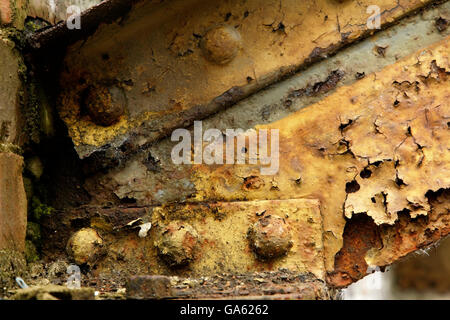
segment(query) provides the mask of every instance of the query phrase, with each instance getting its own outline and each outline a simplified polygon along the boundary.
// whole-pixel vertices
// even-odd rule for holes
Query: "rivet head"
[[[98,235],[97,231],[91,228],[83,228],[72,235],[67,244],[66,249],[67,252],[77,265],[87,264],[92,265],[106,252],[104,247],[102,238]]]
[[[186,223],[176,222],[172,222],[163,228],[162,228],[155,243],[159,256],[171,267],[180,267],[185,266],[194,260],[196,251],[198,246],[199,239],[197,231],[193,227]]]
[[[276,258],[287,254],[293,245],[289,226],[283,218],[275,215],[268,215],[261,218],[249,228],[248,235],[248,240],[250,241],[250,245],[253,250],[260,259],[265,260]]]
[[[209,30],[203,38],[201,44],[202,51],[205,58],[212,62],[219,64],[224,64],[228,63],[235,58],[241,47],[241,37],[238,31],[233,27],[226,25],[222,25]]]
[[[115,86],[107,87],[98,85],[89,87],[84,102],[86,109],[93,122],[98,125],[105,126],[109,126],[117,122],[124,113],[125,110],[126,98],[123,90]]]

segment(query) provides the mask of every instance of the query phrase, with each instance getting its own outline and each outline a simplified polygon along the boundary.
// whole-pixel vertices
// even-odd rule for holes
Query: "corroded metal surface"
[[[108,254],[98,262],[94,273],[111,274],[122,271],[126,273],[175,274],[190,276],[212,275],[225,272],[232,273],[273,270],[284,268],[293,272],[312,273],[319,279],[325,279],[325,273],[323,260],[322,223],[319,204],[316,200],[298,199],[283,200],[184,204],[160,207],[147,208],[147,214],[143,214],[138,220],[129,218],[128,222],[113,230],[113,225],[106,221],[107,217],[100,208],[87,215],[84,226],[89,225],[98,229]],[[260,258],[253,249],[248,234],[253,224],[259,221],[270,220],[272,215],[282,218],[291,235],[289,249],[276,256]],[[80,225],[79,214],[65,212],[66,222],[68,230],[73,230],[73,225]],[[152,228],[146,237],[140,238],[135,228],[145,222],[152,222]],[[54,247],[66,242],[69,232],[64,233],[59,232],[49,245]],[[278,243],[278,232],[268,232],[269,239],[273,239],[275,248]]]
[[[200,201],[207,199],[230,200],[242,198],[251,199],[314,197],[320,200],[324,221],[327,271],[333,270],[334,256],[342,245],[341,235],[346,222],[343,213],[350,219],[354,213],[363,212],[372,217],[377,225],[396,223],[398,212],[407,212],[411,219],[430,211],[429,194],[449,187],[449,151],[446,141],[449,141],[448,120],[448,98],[449,38],[440,43],[423,50],[358,82],[354,86],[344,87],[318,103],[266,127],[280,129],[280,172],[274,177],[260,176],[262,187],[256,190],[246,191],[241,188],[243,181],[238,177],[258,176],[259,168],[248,166],[226,166],[213,170],[205,166],[194,166],[193,171],[197,191],[196,198]],[[271,186],[274,180],[279,189],[273,190]],[[301,177],[301,185],[294,182]],[[445,235],[445,219],[442,228]]]
[[[349,1],[342,3],[326,0],[312,2],[304,1],[266,1],[262,7],[259,1],[241,2],[210,2],[174,1],[156,5],[152,1],[138,4],[124,21],[99,30],[89,39],[71,46],[65,60],[65,70],[61,76],[61,85],[64,89],[61,95],[59,106],[60,115],[66,123],[80,157],[86,157],[95,152],[114,158],[120,158],[123,149],[134,150],[165,136],[174,128],[191,124],[193,120],[200,119],[231,105],[237,101],[297,70],[305,64],[325,57],[343,46],[373,32],[367,29],[366,22],[370,15],[365,12],[371,1]],[[83,109],[83,92],[92,86],[114,87],[124,91],[127,98],[127,113],[115,124],[107,127],[95,125]],[[433,1],[401,1],[385,0],[377,3],[381,10],[381,22],[383,26]],[[220,53],[227,59],[214,62],[205,44],[214,27],[232,31],[233,36],[240,41],[227,43],[226,37],[217,37],[214,41],[224,42],[215,46],[221,51],[227,50],[231,53]]]
[[[147,144],[165,135],[175,126],[188,124],[232,103],[325,52],[314,47],[334,49],[363,35],[363,27],[352,29],[351,35],[342,36],[344,29],[354,26],[349,11],[332,1],[320,4],[333,12],[327,17],[311,15],[312,23],[321,18],[321,35],[309,34],[301,47],[294,41],[299,34],[288,14],[275,19],[280,11],[276,7],[272,13],[275,18],[261,27],[259,20],[267,8],[251,10],[243,18],[219,5],[210,7],[206,20],[195,14],[178,34],[169,23],[164,38],[152,33],[144,36],[155,39],[155,45],[134,46],[127,37],[146,44],[137,33],[147,27],[137,16],[132,16],[125,35],[119,26],[98,33],[81,48],[82,55],[74,57],[79,47],[73,46],[66,60],[67,69],[61,79],[67,89],[62,95],[60,110],[81,157],[96,154],[101,161],[115,159],[108,173],[92,175],[83,186],[92,197],[89,206],[64,210],[64,228],[71,231],[86,224],[99,230],[108,246],[108,254],[93,272],[94,276],[113,269],[124,274],[134,273],[197,276],[216,273],[273,270],[281,267],[300,272],[312,272],[331,286],[343,287],[363,277],[369,266],[385,266],[418,249],[431,244],[450,233],[448,216],[449,162],[449,36],[440,19],[448,19],[448,4],[398,28],[375,37],[326,61],[324,66],[314,66],[305,80],[300,72],[296,80],[256,97],[210,118],[204,127],[233,128],[280,129],[280,171],[274,176],[262,176],[256,165],[172,165],[170,157],[171,144],[167,139],[150,148]],[[83,92],[98,83],[124,91],[128,101],[127,114],[110,127],[95,125],[83,106]],[[294,225],[297,230],[279,233],[292,235],[293,244],[279,242],[285,255],[273,262],[263,261],[279,252],[264,244],[267,256],[256,245],[254,233],[267,210]],[[225,47],[232,49],[232,54],[221,56],[205,48],[201,38],[211,30],[210,18],[224,16],[220,25],[238,22],[239,37],[227,35],[232,39]],[[392,19],[413,9],[415,1],[385,11]],[[420,29],[411,39],[418,39],[418,45],[389,43],[413,32],[416,22]],[[138,238],[136,226],[151,222],[153,226],[147,238]],[[262,43],[248,43],[261,29],[269,34]],[[306,202],[315,204],[308,214],[303,211]],[[173,246],[185,242],[187,250],[174,250]],[[174,66],[187,72],[178,74],[165,66]],[[208,77],[198,78],[194,69],[202,70]],[[127,47],[128,51],[110,51],[118,45]],[[165,238],[158,251],[154,240]],[[146,61],[150,48],[154,50],[149,65]],[[350,65],[354,56],[361,71]],[[321,71],[321,78],[310,75],[316,70]],[[147,12],[143,6],[141,16],[155,14]],[[233,88],[217,102],[217,96]],[[138,146],[140,154],[129,156]],[[360,4],[345,2],[349,8]],[[109,39],[111,32],[117,32],[117,37]],[[116,64],[104,72],[112,60]],[[419,38],[424,31],[430,38]],[[257,21],[255,30],[249,21]],[[366,61],[362,53],[371,55]]]
[[[440,242],[438,247],[433,247],[429,250],[418,252],[418,254],[402,261],[394,266],[393,273],[395,283],[400,291],[413,290],[419,293],[429,292],[442,293],[446,293],[450,292],[450,279],[448,276],[450,272],[450,236]]]
[[[259,167],[244,165],[210,167],[205,165],[191,166],[188,178],[194,185],[196,191],[189,201],[232,201],[246,199],[251,200],[313,197],[319,199],[324,227],[325,266],[330,275],[329,283],[338,286],[347,285],[365,274],[364,267],[368,265],[386,265],[422,246],[430,244],[448,233],[447,211],[438,212],[437,218],[432,218],[432,198],[448,187],[448,137],[448,65],[449,38],[441,42],[418,52],[376,73],[367,76],[353,85],[341,88],[323,100],[275,123],[258,128],[280,128],[280,172],[274,176],[259,176]],[[359,237],[345,244],[345,227],[350,226],[358,214],[365,214],[373,218],[373,234],[381,235],[373,241],[360,240],[362,232],[354,233]],[[394,241],[390,234],[402,229],[400,236],[409,228],[417,228],[416,223],[423,223],[421,219],[431,220],[406,239]],[[244,186],[248,176],[259,181],[252,189]],[[350,259],[343,259],[345,250],[361,252]],[[355,276],[350,271],[354,266],[354,261],[360,261],[360,269]],[[216,230],[225,230],[222,221]]]
[[[450,234],[449,217],[449,194],[448,190],[441,191],[431,197],[430,202],[432,209],[426,216],[412,219],[406,214],[401,214],[394,226],[376,226],[373,221],[365,215],[358,215],[347,222],[344,232],[344,242],[343,247],[336,256],[335,263],[335,271],[329,274],[329,283],[338,287],[345,286],[367,275],[367,266],[386,266],[414,251],[429,246]]]
[[[356,83],[355,74],[361,74],[367,76],[426,46],[443,39],[450,34],[448,30],[440,33],[434,23],[440,17],[450,19],[450,2],[419,16],[413,17],[390,29],[381,32],[374,37],[344,50],[322,62],[276,85],[245,100],[226,110],[203,121],[204,130],[215,127],[224,132],[228,128],[241,128],[246,130],[259,124],[270,123],[281,119],[322,99],[334,91],[333,84],[337,87]],[[189,179],[189,167],[173,165],[170,155],[174,144],[168,138],[151,147],[140,149],[139,153],[133,156],[124,151],[122,158],[112,163],[115,167],[104,175],[88,178],[84,186],[92,198],[92,204],[114,202],[118,198],[123,201],[134,200],[138,205],[161,204],[178,201],[189,201],[191,195],[195,193],[194,185]],[[384,57],[378,57],[373,50],[375,44],[388,48]],[[328,91],[322,90],[314,91],[313,87],[330,89]],[[90,163],[88,168],[97,168]]]
[[[153,276],[144,276],[132,277],[127,284],[127,297],[133,299],[252,299],[275,300],[327,300],[336,298],[336,292],[327,288],[325,282],[318,280],[309,274],[299,274],[290,272],[286,270],[280,270],[275,272],[265,272],[242,274],[228,274],[218,275],[211,277],[189,278],[188,279],[175,277]]]

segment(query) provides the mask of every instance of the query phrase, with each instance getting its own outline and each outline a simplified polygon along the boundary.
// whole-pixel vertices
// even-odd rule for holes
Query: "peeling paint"
[[[326,0],[307,2],[290,0],[282,3],[275,1],[266,1],[264,7],[257,1],[224,3],[214,4],[204,1],[193,6],[190,1],[172,1],[155,7],[154,3],[137,6],[123,22],[99,30],[91,38],[73,45],[69,48],[64,70],[60,80],[61,87],[65,89],[60,98],[59,107],[61,116],[66,123],[78,153],[83,158],[103,149],[118,148],[126,141],[132,141],[131,146],[136,149],[143,144],[153,142],[165,136],[176,127],[190,125],[192,121],[204,118],[238,101],[311,63],[326,57],[345,45],[370,34],[366,27],[368,1],[337,3]],[[106,81],[127,84],[128,115],[114,126],[106,128],[96,125],[81,112],[80,99],[87,84],[94,84]],[[212,63],[204,58],[200,43],[210,29],[223,23],[239,32],[242,39],[242,47],[231,62],[225,65]],[[380,2],[382,24],[387,25],[433,1],[401,1],[385,0]]]

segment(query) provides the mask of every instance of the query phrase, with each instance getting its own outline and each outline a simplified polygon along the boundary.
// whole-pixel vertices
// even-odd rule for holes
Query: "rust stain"
[[[280,129],[280,171],[274,176],[259,175],[259,165],[224,165],[212,169],[204,165],[196,165],[191,168],[197,190],[194,201],[220,201],[298,198],[316,198],[320,200],[324,224],[324,237],[326,268],[329,273],[335,271],[335,256],[343,246],[343,235],[346,221],[362,213],[373,219],[375,225],[383,227],[397,225],[405,216],[413,219],[428,216],[432,210],[427,193],[450,188],[450,156],[447,142],[450,141],[448,122],[449,116],[449,78],[450,62],[448,57],[450,38],[446,39],[420,51],[374,74],[368,75],[351,86],[341,88],[323,100],[277,122],[256,129]],[[241,188],[242,181],[241,177],[252,177],[250,181],[261,180],[258,184],[259,188]],[[373,265],[385,265],[393,262],[398,256],[394,254],[383,261],[374,259]],[[444,220],[440,228],[445,230],[446,225]]]
[[[450,209],[450,189],[442,189],[436,192],[427,194],[432,208],[429,215],[413,219],[405,212],[399,215],[398,221],[392,226],[387,225],[377,226],[371,218],[364,214],[359,214],[346,222],[343,237],[343,246],[335,257],[334,271],[328,273],[327,280],[330,285],[337,287],[345,287],[367,275],[369,266],[386,266],[410,253],[433,244],[450,233],[449,217]]]
[[[118,147],[126,134],[133,140],[137,136],[149,143],[163,137],[174,128],[187,125],[230,105],[310,63],[326,57],[340,48],[370,33],[366,26],[367,15],[366,8],[373,3],[369,0],[338,3],[327,0],[310,2],[290,0],[281,3],[277,0],[265,1],[264,6],[257,0],[243,2],[237,1],[214,3],[202,1],[192,5],[192,1],[172,1],[156,9],[152,3],[145,4],[130,12],[130,17],[146,15],[144,20],[130,19],[97,31],[93,36],[82,43],[76,43],[69,48],[60,82],[64,92],[60,95],[59,112],[69,129],[69,133],[80,156],[87,157],[101,147]],[[80,98],[86,87],[107,81],[123,86],[128,102],[127,111],[128,117],[124,117],[117,123],[109,127],[94,124],[91,119],[81,113]],[[381,10],[381,24],[386,25],[431,2],[430,0],[384,0],[377,3]],[[314,88],[316,92],[326,91],[336,83],[336,74],[326,82]]]
[[[371,218],[364,214],[359,214],[348,221],[345,226],[343,236],[343,246],[339,252],[335,255],[335,262],[334,271],[328,274],[327,282],[339,287],[344,287],[360,279],[367,274],[368,265],[365,260],[365,256],[368,251],[373,248],[381,249],[382,243],[379,230]]]

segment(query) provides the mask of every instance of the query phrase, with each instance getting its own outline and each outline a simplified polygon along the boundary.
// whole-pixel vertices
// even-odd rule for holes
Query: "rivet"
[[[241,47],[241,37],[238,31],[233,27],[226,25],[222,25],[209,30],[203,38],[201,44],[202,51],[205,58],[212,62],[219,64],[224,64],[228,63],[235,58]]]
[[[84,104],[89,115],[95,124],[103,126],[109,126],[117,122],[124,113],[125,109],[126,99],[123,90],[115,86],[110,87],[100,86],[97,85],[89,87],[84,102]]]
[[[90,265],[94,264],[98,259],[101,256],[105,253],[103,242],[97,231],[91,228],[83,228],[72,235],[67,244],[66,249],[67,252],[72,258],[77,265],[87,264]]]
[[[162,228],[155,243],[159,256],[171,267],[182,267],[194,260],[199,241],[197,231],[190,225],[186,223],[176,222],[172,222]]]
[[[248,237],[251,247],[258,257],[263,260],[276,258],[284,255],[288,253],[292,246],[291,234],[288,225],[283,218],[275,215],[268,215],[261,218],[250,227],[248,233]]]

